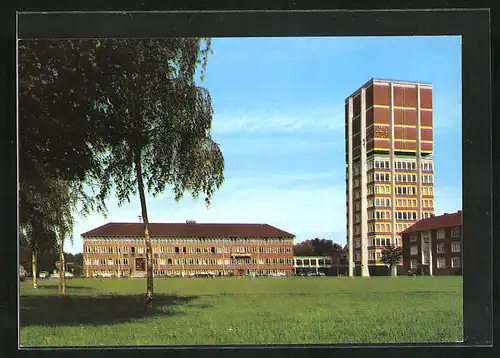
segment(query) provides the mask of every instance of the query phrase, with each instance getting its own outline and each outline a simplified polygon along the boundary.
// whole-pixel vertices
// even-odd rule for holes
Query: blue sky
[[[207,209],[202,199],[194,200],[188,195],[178,204],[168,190],[157,198],[147,197],[150,222],[183,222],[190,219],[199,222],[266,223],[295,234],[298,241],[317,237],[331,239],[341,244],[345,244],[345,196],[344,99],[371,78],[429,82],[433,84],[434,92],[436,215],[461,209],[461,37],[435,37],[292,38],[235,38],[213,39],[212,46],[215,55],[210,57],[205,80],[202,85],[210,91],[214,108],[213,137],[221,145],[226,165],[224,186],[214,195],[211,207]],[[95,214],[83,218],[76,216],[73,245],[68,248],[70,252],[82,252],[81,233],[111,221],[138,222],[140,205],[137,197],[119,208],[114,198],[108,201],[109,214],[107,219]]]

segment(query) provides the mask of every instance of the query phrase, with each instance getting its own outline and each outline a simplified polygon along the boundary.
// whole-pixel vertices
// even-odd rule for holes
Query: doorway
[[[145,258],[136,258],[135,261],[135,270],[138,271],[146,271],[146,263]]]

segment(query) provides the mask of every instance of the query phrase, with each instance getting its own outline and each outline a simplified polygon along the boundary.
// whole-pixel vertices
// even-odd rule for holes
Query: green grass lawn
[[[419,342],[446,342],[462,340],[462,277],[378,277],[366,278],[330,277],[308,278],[291,277],[247,279],[228,278],[206,279],[155,279],[155,312],[146,316],[142,302],[146,286],[146,280],[76,279],[68,281],[68,298],[57,298],[57,280],[42,280],[37,290],[32,289],[31,282],[22,282],[21,287],[20,312],[20,341],[22,346],[116,346],[151,345],[320,344]]]

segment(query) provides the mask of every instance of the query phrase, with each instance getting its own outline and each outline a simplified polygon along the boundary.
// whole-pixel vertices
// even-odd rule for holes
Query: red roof
[[[169,236],[180,237],[234,237],[285,238],[294,238],[294,235],[266,224],[225,224],[191,223],[149,223],[149,234],[153,237]],[[105,236],[117,237],[122,236],[144,236],[144,224],[140,223],[109,223],[84,233],[81,235],[82,237]]]
[[[457,212],[452,214],[446,214],[423,219],[417,222],[401,233],[402,234],[412,233],[437,229],[454,227],[462,225],[462,211]]]

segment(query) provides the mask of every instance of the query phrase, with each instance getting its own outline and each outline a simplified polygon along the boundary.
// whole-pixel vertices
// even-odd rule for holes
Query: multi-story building
[[[293,271],[293,251],[294,235],[266,224],[203,224],[189,221],[185,223],[149,223],[149,230],[153,248],[153,272],[155,276],[189,276],[201,274],[218,275],[270,275],[274,274],[291,275]],[[84,273],[86,277],[103,276],[130,277],[146,276],[146,247],[144,237],[144,225],[140,223],[109,223],[81,235],[84,242]]]
[[[347,238],[349,249],[349,275],[367,276],[387,273],[387,266],[380,262],[381,252],[386,245],[402,245],[399,234],[420,219],[428,217],[434,213],[433,142],[432,84],[372,79],[347,98],[345,105],[346,133],[347,229]]]
[[[455,213],[432,217],[420,220],[402,233],[403,245],[403,258],[405,271],[411,271],[417,274],[430,275],[462,275],[462,250],[463,246],[462,241],[462,212],[459,211]]]

